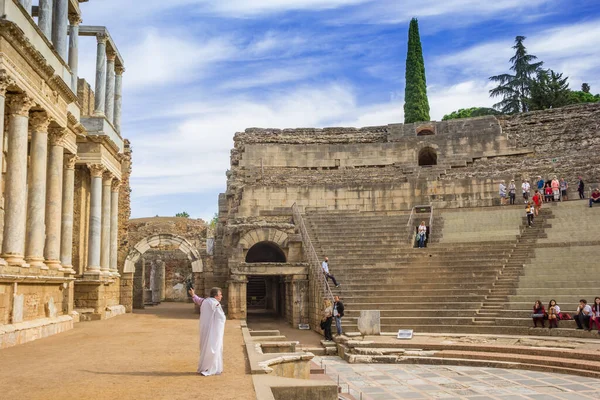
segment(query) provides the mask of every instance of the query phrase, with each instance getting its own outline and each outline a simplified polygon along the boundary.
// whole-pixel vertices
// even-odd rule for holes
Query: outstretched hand
[[[193,297],[195,294],[195,293],[193,289],[189,289],[188,292],[190,295],[191,296]]]

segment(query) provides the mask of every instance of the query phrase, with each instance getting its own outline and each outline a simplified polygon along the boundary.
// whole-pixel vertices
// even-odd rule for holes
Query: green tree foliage
[[[178,213],[174,216],[178,217],[189,218],[190,216],[186,211],[182,211],[184,212]]]
[[[570,89],[569,91],[568,77],[563,77],[563,73],[557,73],[551,70],[540,70],[537,75],[537,79],[533,79],[530,84],[530,89],[529,110],[539,110],[562,107],[571,104]]]
[[[580,91],[571,91],[569,95],[569,104],[592,103],[600,102],[600,94],[594,95],[588,92]]]
[[[418,20],[414,17],[410,22],[408,38],[408,47],[406,65],[406,79],[404,113],[405,117],[405,123],[411,123],[430,120],[430,109],[427,96],[425,68],[419,32]]]
[[[498,83],[498,86],[490,91],[490,97],[502,97],[501,101],[494,105],[494,107],[507,114],[529,111],[530,83],[537,74],[544,62],[534,62],[538,57],[528,54],[526,49],[523,43],[526,38],[523,36],[516,36],[514,48],[516,53],[510,60],[512,65],[510,69],[514,73],[496,75],[489,78],[492,81]]]
[[[502,113],[492,108],[480,107],[471,107],[473,108],[460,109],[444,116],[442,120],[446,121],[447,120],[477,117],[489,115],[498,115],[502,114]]]
[[[583,83],[581,89],[582,92],[586,93],[590,93],[590,91],[591,89],[589,84],[587,83]]]
[[[209,224],[210,228],[214,231],[216,228],[218,221],[218,215],[219,214],[215,213]]]

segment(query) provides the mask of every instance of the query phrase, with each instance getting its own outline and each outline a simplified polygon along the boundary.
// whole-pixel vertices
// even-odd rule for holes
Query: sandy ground
[[[246,373],[247,365],[239,321],[228,321],[225,329],[224,346],[224,372],[221,376],[203,377],[196,374],[199,348],[198,316],[193,313],[193,304],[165,303],[155,307],[103,321],[77,323],[72,331],[0,351],[0,400],[107,399],[171,399],[202,400],[206,399],[235,400],[255,399],[251,376]]]

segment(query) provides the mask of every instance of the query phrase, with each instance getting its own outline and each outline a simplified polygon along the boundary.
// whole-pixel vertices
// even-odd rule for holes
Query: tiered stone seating
[[[348,310],[343,322],[345,331],[356,332],[356,322],[361,310],[381,310],[382,331],[392,332],[402,328],[423,332],[522,334],[582,336],[583,332],[575,331],[573,321],[562,322],[561,329],[551,331],[531,328],[531,307],[538,297],[546,304],[551,297],[556,299],[566,312],[573,312],[580,296],[592,301],[600,292],[600,267],[595,266],[593,256],[599,254],[600,238],[594,231],[600,224],[600,210],[584,207],[584,202],[574,201],[561,204],[546,205],[532,228],[526,228],[523,205],[436,211],[435,225],[443,231],[434,231],[432,236],[437,238],[425,249],[414,249],[407,239],[406,227],[409,213],[379,213],[308,211],[306,219],[315,248],[320,257],[329,256],[331,271],[343,286],[333,292],[341,295]]]
[[[600,252],[600,235],[598,231],[600,224],[600,208],[589,208],[585,201],[570,201],[562,203],[549,203],[544,206],[552,210],[553,218],[547,221],[552,224],[545,229],[546,237],[540,238],[532,250],[534,257],[525,264],[514,293],[509,296],[508,315],[512,318],[522,318],[530,321],[531,308],[536,299],[541,300],[546,307],[550,299],[555,299],[561,307],[561,311],[573,314],[576,309],[580,298],[585,298],[590,304],[600,293],[600,266],[598,259]],[[563,321],[560,327],[574,327],[573,322]]]

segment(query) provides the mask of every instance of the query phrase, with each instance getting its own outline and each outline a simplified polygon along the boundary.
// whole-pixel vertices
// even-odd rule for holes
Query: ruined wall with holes
[[[597,182],[600,169],[598,161],[600,112],[600,104],[589,104],[496,118],[492,116],[421,124],[395,124],[384,126],[359,128],[291,129],[250,129],[235,135],[226,195],[227,210],[236,216],[258,216],[267,211],[290,206],[296,201],[301,207],[323,207],[333,210],[353,209],[362,210],[406,210],[415,205],[430,204],[439,207],[461,207],[494,205],[498,203],[498,185],[501,180],[533,179],[539,175],[546,177],[560,175],[573,185],[580,174],[588,182]]]

